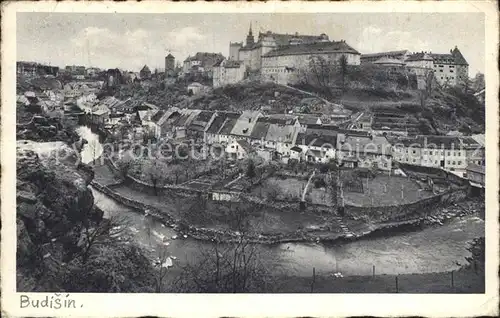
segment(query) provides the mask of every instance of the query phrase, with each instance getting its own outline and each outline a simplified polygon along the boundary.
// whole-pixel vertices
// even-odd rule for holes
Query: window
[[[450,165],[450,161],[447,161],[447,165]]]
[[[430,151],[430,155],[433,155],[433,151]]]
[[[460,165],[461,165],[461,161],[458,161],[457,164]]]
[[[449,152],[448,150],[447,155],[450,156],[451,154],[450,150]]]
[[[441,69],[438,71],[443,72],[443,70]]]
[[[454,165],[456,165],[456,162],[454,161],[451,163]]]
[[[413,163],[417,162],[415,161],[417,160],[413,159]]]
[[[448,72],[452,73],[455,71],[451,70]]]

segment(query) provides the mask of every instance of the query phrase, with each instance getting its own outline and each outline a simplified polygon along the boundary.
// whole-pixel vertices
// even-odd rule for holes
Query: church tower
[[[250,25],[249,32],[246,38],[246,44],[247,46],[251,46],[255,44],[254,39],[252,31],[252,26],[250,22]]]

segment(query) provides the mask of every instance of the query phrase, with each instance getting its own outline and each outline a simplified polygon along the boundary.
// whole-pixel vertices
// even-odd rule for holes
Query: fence
[[[372,271],[371,275],[342,277],[339,273],[338,269],[333,273],[319,273],[314,266],[311,270],[311,276],[296,280],[291,280],[289,285],[287,282],[283,288],[283,292],[320,293],[336,293],[341,292],[346,293],[484,293],[485,287],[484,273],[480,270],[464,269],[442,272],[430,273],[393,275],[377,274],[374,264],[371,268],[367,268],[367,272]]]

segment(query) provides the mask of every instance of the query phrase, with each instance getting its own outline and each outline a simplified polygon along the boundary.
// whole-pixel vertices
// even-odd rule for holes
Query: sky
[[[251,22],[254,35],[269,30],[279,33],[294,33],[316,35],[326,33],[331,40],[344,40],[362,54],[405,49],[415,52],[449,53],[450,49],[458,47],[468,62],[470,77],[485,70],[485,46],[484,17],[483,13],[338,13],[248,14],[239,13],[221,14],[195,14],[177,13],[173,14],[79,13],[38,13],[17,12],[17,61],[34,61],[62,67],[66,65],[81,65],[105,68],[119,68],[137,72],[146,64],[152,69],[164,67],[164,56],[170,53],[180,62],[197,52],[216,52],[228,56],[229,42],[244,41]]]

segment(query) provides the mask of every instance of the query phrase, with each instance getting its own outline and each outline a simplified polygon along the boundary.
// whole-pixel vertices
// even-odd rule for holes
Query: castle
[[[229,55],[230,60],[242,61],[246,69],[250,73],[254,73],[260,75],[261,79],[275,81],[283,84],[287,84],[296,80],[297,74],[300,69],[307,67],[311,56],[320,56],[333,61],[338,61],[341,56],[346,56],[348,64],[355,65],[360,65],[360,53],[351,47],[344,41],[330,41],[329,36],[323,33],[319,35],[280,34],[269,31],[264,33],[259,32],[256,42],[253,34],[251,24],[249,30],[245,44],[242,42],[230,42]]]
[[[458,48],[456,47],[450,50],[449,54],[426,52],[412,53],[407,50],[384,52],[361,55],[361,63],[366,64],[370,63],[377,64],[387,64],[390,59],[393,64],[399,63],[399,64],[418,76],[425,76],[428,72],[432,72],[437,82],[441,85],[455,86],[464,84],[468,77],[468,63]]]

